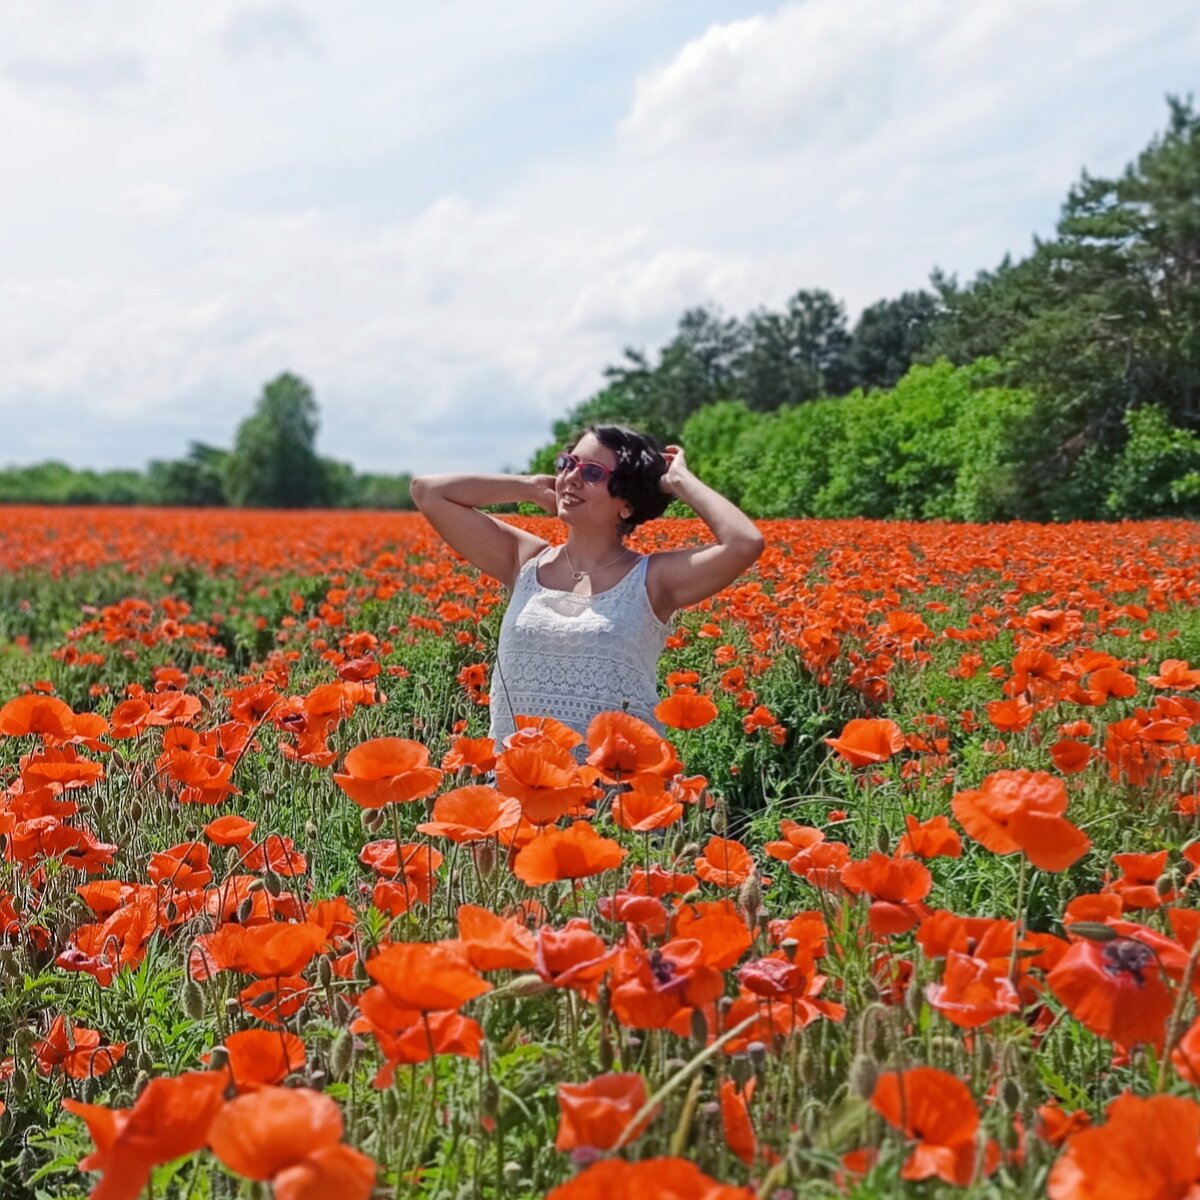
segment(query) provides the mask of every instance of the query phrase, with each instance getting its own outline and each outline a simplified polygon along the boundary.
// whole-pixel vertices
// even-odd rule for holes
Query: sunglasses
[[[596,462],[582,460],[569,452],[560,452],[554,462],[556,473],[561,475],[574,469],[578,470],[583,481],[590,485],[597,485],[609,478],[613,474],[612,469]]]

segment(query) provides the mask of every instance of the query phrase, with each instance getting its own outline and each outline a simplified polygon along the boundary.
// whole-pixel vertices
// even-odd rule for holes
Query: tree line
[[[552,442],[534,454],[530,468],[545,471],[557,447],[590,422],[619,421],[685,445],[695,465],[756,516],[916,516],[967,519],[1073,519],[1200,514],[1200,121],[1191,99],[1168,98],[1168,124],[1115,179],[1084,174],[1068,193],[1053,236],[963,284],[935,268],[929,288],[871,305],[850,328],[844,306],[825,290],[800,290],[779,313],[760,308],[739,321],[710,306],[689,309],[655,359],[632,347],[605,373],[606,385],[552,426]]]
[[[231,450],[193,441],[183,459],[151,461],[144,472],[126,469],[105,471],[77,470],[56,461],[0,470],[0,502],[35,503],[297,508],[328,507],[387,509],[412,509],[409,474],[359,473],[348,463],[320,456],[315,448],[320,416],[313,390],[303,379],[286,372],[266,384],[252,414],[239,424]]]

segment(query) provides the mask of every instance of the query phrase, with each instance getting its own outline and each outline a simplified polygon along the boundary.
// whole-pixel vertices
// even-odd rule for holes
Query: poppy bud
[[[610,1072],[614,1064],[615,1058],[613,1047],[607,1031],[603,1030],[601,1035],[598,1048],[598,1057],[601,1071],[605,1073]]]
[[[539,995],[548,990],[549,986],[541,977],[535,974],[530,973],[519,976],[506,985],[504,989],[505,993],[522,998],[527,998]]]
[[[751,873],[741,887],[739,898],[740,905],[744,912],[748,924],[752,929],[757,923],[758,913],[762,905],[762,890],[756,873]]]
[[[239,904],[235,915],[237,924],[243,924],[249,919],[253,912],[253,901],[251,897],[247,895]]]
[[[480,1109],[482,1116],[494,1118],[498,1112],[500,1099],[499,1087],[495,1080],[489,1077],[483,1081],[480,1092]]]
[[[878,1065],[873,1058],[865,1054],[857,1054],[853,1060],[850,1067],[848,1077],[849,1085],[852,1092],[863,1100],[869,1100],[874,1093],[879,1076],[879,1070]]]
[[[1000,1093],[1001,1102],[1008,1111],[1015,1111],[1019,1109],[1022,1097],[1020,1087],[1016,1079],[1009,1077],[1004,1080]]]
[[[23,1055],[28,1052],[33,1043],[35,1036],[34,1030],[28,1026],[21,1026],[14,1032],[13,1039],[14,1048]]]
[[[205,999],[203,990],[195,980],[189,978],[180,989],[180,1005],[185,1014],[193,1020],[198,1021],[203,1018],[205,1011]]]
[[[362,810],[361,821],[366,832],[374,834],[378,832],[384,824],[385,818],[384,811],[381,809]]]
[[[925,1004],[925,996],[920,986],[910,986],[905,990],[904,1001],[905,1009],[909,1016],[914,1022],[919,1021]]]
[[[319,983],[322,987],[327,989],[331,984],[333,976],[333,972],[332,963],[328,955],[323,954],[317,958],[317,975]]]
[[[15,956],[11,949],[5,948],[0,950],[0,975],[11,977],[15,977],[17,970]]]
[[[29,1080],[29,1075],[24,1071],[16,1069],[10,1079],[10,1090],[13,1097],[17,1099],[22,1099],[28,1090]]]
[[[164,916],[168,924],[174,924],[178,917],[178,906],[173,900],[167,902],[164,908]]]
[[[486,879],[492,875],[496,866],[496,856],[494,844],[491,840],[472,843],[471,847],[474,860],[481,878]]]
[[[138,823],[141,819],[143,811],[142,806],[139,800],[134,799],[131,803],[128,810],[129,816],[131,820],[134,824]]]
[[[1175,881],[1171,874],[1162,874],[1156,881],[1155,887],[1157,893],[1160,898],[1165,899],[1171,896],[1175,889]]]
[[[342,994],[338,994],[333,997],[332,1012],[333,1019],[336,1024],[344,1024],[348,1023],[352,1016],[352,1010],[349,1001]]]
[[[307,840],[311,843],[315,843],[319,836],[319,832],[318,828],[314,822],[310,820],[305,823],[304,833]]]
[[[875,841],[877,850],[881,853],[887,854],[891,843],[891,835],[886,825],[881,825],[877,828]]]
[[[743,1087],[754,1074],[753,1067],[748,1054],[741,1052],[732,1055],[729,1062],[730,1074],[739,1087]]]
[[[692,1040],[698,1050],[702,1050],[707,1044],[708,1036],[708,1029],[707,1020],[702,1010],[697,1007],[692,1010],[690,1021]]]
[[[713,833],[721,837],[725,836],[728,826],[727,818],[723,806],[715,808],[710,819],[710,827]]]
[[[139,1072],[148,1076],[153,1072],[154,1066],[154,1061],[153,1057],[147,1049],[143,1047],[139,1052],[135,1064]]]
[[[1108,942],[1118,939],[1119,933],[1112,927],[1102,922],[1080,921],[1071,923],[1068,927],[1068,932],[1095,942]]]
[[[334,1041],[330,1049],[329,1060],[330,1069],[335,1079],[342,1080],[346,1078],[352,1069],[354,1056],[354,1043],[353,1036],[348,1029],[342,1029]]]
[[[262,877],[265,889],[274,898],[278,898],[283,889],[282,880],[274,871],[268,869],[263,872]]]

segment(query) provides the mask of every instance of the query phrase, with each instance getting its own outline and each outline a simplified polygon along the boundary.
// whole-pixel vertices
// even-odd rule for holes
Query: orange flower
[[[559,880],[584,878],[619,867],[628,852],[615,841],[601,836],[586,821],[577,821],[567,830],[547,829],[540,833],[518,852],[513,864],[513,874],[529,886],[538,886]]]
[[[667,791],[661,779],[653,776],[637,776],[629,790],[614,798],[612,808],[613,818],[620,827],[635,832],[645,832],[666,827],[681,819],[683,812],[683,803],[674,799],[671,793]]]
[[[422,1012],[457,1009],[469,1000],[490,990],[491,985],[481,977],[460,948],[440,943],[405,943],[388,944],[366,962],[367,972],[399,1007]]]
[[[181,844],[151,856],[147,872],[149,878],[155,883],[164,884],[180,892],[202,889],[212,882],[213,874],[209,866],[209,855],[208,846],[196,841]]]
[[[643,1119],[636,1129],[629,1129],[634,1117],[646,1102],[647,1094],[644,1077],[636,1073],[599,1075],[582,1084],[559,1084],[557,1095],[560,1111],[560,1119],[555,1144],[557,1150],[566,1151],[582,1148],[599,1151],[610,1150],[623,1136],[626,1143],[639,1135],[649,1124],[652,1116]]]
[[[572,918],[561,930],[544,925],[538,933],[535,956],[535,969],[542,979],[553,986],[574,988],[588,995],[594,994],[600,981],[607,972],[614,953],[591,928],[589,922],[583,918]]]
[[[579,810],[581,806],[596,795],[593,785],[594,772],[582,773],[571,752],[544,735],[537,735],[537,741],[532,744],[521,744],[506,750],[498,757],[496,767],[496,786],[500,792],[519,801],[524,817],[535,825],[551,824],[567,814]]]
[[[1057,770],[1064,774],[1074,774],[1085,770],[1092,756],[1092,748],[1085,743],[1069,737],[1062,737],[1051,746],[1048,751]]]
[[[778,860],[790,863],[793,858],[825,839],[825,834],[814,827],[802,825],[789,819],[782,819],[780,823],[780,832],[785,840],[768,842],[763,846],[767,855]]]
[[[1200,669],[1191,669],[1187,660],[1166,659],[1162,662],[1158,674],[1147,677],[1147,683],[1156,688],[1167,688],[1178,691],[1188,691],[1200,685]]]
[[[494,770],[496,761],[496,749],[494,741],[489,737],[475,738],[457,737],[444,756],[440,765],[443,771],[450,772],[469,768],[473,776],[479,776]]]
[[[897,724],[891,720],[879,718],[860,718],[849,721],[838,738],[828,738],[822,739],[852,766],[864,766],[884,762],[904,748],[904,738]]]
[[[932,888],[932,875],[922,863],[912,858],[893,858],[875,851],[865,860],[849,863],[841,872],[842,886],[853,894],[866,893],[874,898],[868,916],[868,926],[874,933],[891,934],[904,932],[916,925],[928,909],[920,903]]]
[[[757,1154],[758,1144],[749,1112],[749,1105],[755,1089],[756,1079],[751,1077],[743,1089],[739,1089],[734,1080],[727,1078],[720,1083],[719,1099],[723,1129],[727,1146],[746,1166],[753,1166]]]
[[[700,728],[710,723],[718,714],[718,709],[710,697],[690,692],[677,692],[659,703],[654,710],[656,718],[665,725],[676,729],[689,730]]]
[[[926,996],[931,1006],[958,1027],[972,1029],[986,1025],[997,1016],[1018,1011],[1020,1002],[1016,989],[1006,975],[996,973],[985,960],[952,951],[947,956],[944,974],[940,983],[930,983],[926,989]]]
[[[1155,950],[1135,938],[1121,937],[1104,943],[1082,940],[1073,944],[1045,979],[1051,992],[1086,1028],[1126,1049],[1142,1042],[1161,1050],[1165,1038],[1166,1023],[1174,1007],[1173,996],[1161,979]]]
[[[706,1175],[692,1163],[680,1158],[653,1158],[633,1164],[620,1159],[607,1159],[595,1163],[567,1182],[556,1187],[546,1194],[545,1200],[609,1200],[619,1196],[634,1200],[752,1200],[756,1194],[749,1188],[721,1184]]]
[[[754,869],[754,863],[746,847],[736,840],[713,836],[708,841],[701,856],[695,859],[696,874],[702,880],[724,888],[738,887],[749,878]]]
[[[1013,733],[1026,729],[1030,724],[1034,710],[1032,705],[1021,697],[988,702],[985,706],[989,719],[995,728],[1004,733]]]
[[[431,821],[417,825],[417,831],[432,836],[443,836],[458,844],[484,840],[516,826],[521,818],[521,805],[517,799],[504,797],[495,788],[483,785],[471,785],[445,792],[435,800]]]
[[[525,925],[515,919],[502,917],[481,906],[462,904],[458,910],[459,937],[471,965],[478,970],[485,971],[509,968],[529,971],[534,965],[534,938]]]
[[[673,747],[648,724],[625,712],[604,712],[594,718],[588,728],[586,741],[590,751],[587,761],[609,783],[627,781],[638,774],[653,774],[665,779],[677,773],[680,766]]]
[[[248,1179],[274,1182],[275,1196],[316,1197],[327,1193],[313,1189],[319,1185],[337,1183],[340,1200],[369,1200],[376,1174],[374,1163],[359,1151],[340,1145],[343,1129],[342,1113],[333,1098],[308,1088],[284,1088],[267,1086],[230,1100],[212,1121],[208,1141],[216,1157],[233,1172]],[[291,1171],[306,1164],[305,1169],[294,1175]]]
[[[1106,1124],[1077,1131],[1068,1138],[1065,1151],[1051,1169],[1047,1194],[1051,1200],[1179,1200],[1196,1195],[1200,1181],[1200,1105],[1191,1099],[1162,1095],[1140,1098],[1125,1093],[1108,1106]]]
[[[224,1089],[227,1077],[223,1072],[195,1072],[173,1077],[159,1077],[148,1082],[130,1110],[115,1110],[70,1099],[63,1099],[63,1108],[84,1120],[96,1149],[79,1163],[82,1170],[103,1172],[91,1194],[94,1200],[136,1200],[148,1181],[153,1167],[190,1154],[205,1145],[211,1124],[224,1102]]]
[[[904,1071],[890,1071],[880,1076],[870,1102],[890,1124],[918,1142],[901,1169],[901,1177],[907,1180],[919,1180],[936,1177],[948,1183],[966,1187],[976,1176],[978,1110],[968,1088],[956,1077],[935,1068],[919,1067]],[[999,1163],[999,1150],[995,1140],[990,1140],[984,1150],[982,1173],[989,1176]]]
[[[961,838],[950,826],[946,816],[936,816],[922,824],[913,814],[905,814],[905,822],[907,831],[897,846],[897,856],[912,855],[924,859],[943,857],[959,858],[962,853]]]
[[[334,781],[359,806],[366,809],[381,808],[390,803],[401,803],[420,799],[431,794],[441,781],[442,772],[428,765],[428,749],[418,742],[399,738],[378,738],[362,743],[350,751],[345,758],[345,774],[334,774]]]
[[[301,1038],[290,1032],[252,1029],[235,1033],[226,1038],[224,1045],[228,1055],[227,1068],[238,1092],[253,1091],[260,1087],[280,1083],[289,1073],[302,1069],[306,1060],[305,1046]]]
[[[57,698],[33,693],[29,693],[10,700],[0,708],[0,735],[15,737],[38,735],[50,740],[56,739],[60,740],[69,739],[74,733],[75,714],[69,705]]]
[[[958,792],[953,798],[952,807],[955,816],[970,836],[995,853],[1003,855],[1023,851],[1035,866],[1050,871],[1064,870],[1084,854],[1091,844],[1087,836],[1063,817],[1068,801],[1063,780],[1044,772],[1021,769],[998,771],[984,778],[978,790]]]
[[[125,1042],[100,1047],[101,1036],[99,1032],[69,1023],[61,1014],[56,1016],[46,1036],[33,1044],[32,1053],[37,1062],[39,1073],[48,1075],[59,1066],[70,1078],[83,1079],[105,1075],[124,1055]]]

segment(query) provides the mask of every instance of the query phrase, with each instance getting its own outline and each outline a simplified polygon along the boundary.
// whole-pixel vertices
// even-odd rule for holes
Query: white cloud
[[[400,10],[382,0],[356,0],[334,11],[314,0],[220,0],[199,6],[150,0],[47,1],[45,6],[0,8],[0,99],[11,185],[0,192],[0,226],[8,234],[0,299],[0,409],[8,457],[34,458],[49,440],[30,413],[66,418],[75,462],[130,462],[182,452],[188,437],[226,443],[264,381],[285,368],[310,378],[323,408],[322,448],[366,468],[492,466],[523,461],[552,418],[595,388],[624,345],[661,345],[685,307],[713,301],[733,313],[782,302],[800,286],[825,286],[854,308],[922,283],[935,263],[968,274],[1048,229],[1064,191],[1083,165],[1118,170],[1164,121],[1163,90],[1184,90],[1200,47],[1193,6],[1174,0],[1131,9],[1121,0],[904,0],[811,0],[711,26],[661,3],[511,0],[501,21],[479,0]],[[637,61],[638,33],[671,27],[650,49]]]

